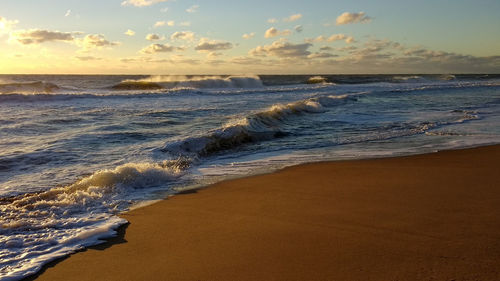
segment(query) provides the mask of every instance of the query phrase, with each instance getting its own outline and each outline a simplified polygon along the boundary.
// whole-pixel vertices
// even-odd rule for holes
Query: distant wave
[[[236,95],[249,94],[268,92],[273,93],[301,91],[305,90],[308,91],[315,88],[334,87],[338,88],[335,83],[329,82],[309,85],[305,84],[301,86],[274,86],[251,88],[204,88],[182,87],[164,88],[158,89],[158,85],[164,87],[162,83],[156,82],[147,82],[138,80],[134,82],[130,81],[125,81],[112,86],[122,90],[115,90],[109,87],[105,89],[93,89],[88,91],[78,90],[69,90],[66,88],[59,88],[49,87],[47,91],[51,89],[55,92],[37,92],[29,91],[23,92],[19,90],[11,93],[0,93],[0,102],[33,102],[56,101],[78,99],[115,99],[138,98],[155,98],[163,96],[170,96],[175,94],[184,95],[227,95],[232,94]],[[438,90],[464,88],[496,87],[500,86],[500,82],[496,80],[491,80],[479,81],[468,81],[448,83],[404,83],[403,87],[384,88],[379,91],[384,92],[410,92],[426,90]],[[171,86],[175,85],[179,85],[179,82],[172,82]],[[40,82],[49,85],[56,85],[50,83]],[[254,82],[260,86],[262,82]],[[208,83],[209,80],[200,83]],[[0,84],[1,85],[11,85],[9,84]]]
[[[178,89],[258,89],[264,87],[275,86],[308,85],[312,84],[337,85],[347,85],[380,83],[411,84],[442,84],[446,82],[465,82],[496,81],[500,80],[500,74],[492,74],[488,75],[482,74],[400,74],[396,75],[388,74],[381,75],[183,75],[172,75],[138,76],[131,75],[119,76],[85,76],[83,81],[79,76],[71,77],[52,75],[0,75],[0,94],[20,94],[29,95],[37,94],[80,93],[102,93],[106,91],[121,92],[134,92],[143,91],[160,92]]]
[[[168,153],[174,156],[205,156],[222,151],[235,148],[243,144],[262,141],[285,136],[288,134],[282,129],[291,118],[302,114],[319,113],[325,112],[327,107],[342,104],[346,102],[356,100],[356,96],[363,93],[334,96],[333,95],[317,97],[286,104],[276,104],[263,111],[252,114],[241,119],[235,120],[220,128],[198,137],[192,137],[165,145],[160,151]]]
[[[51,93],[61,88],[58,85],[51,83],[40,81],[36,82],[32,82],[10,83],[6,83],[0,84],[0,94],[21,93],[30,94],[47,93]]]
[[[449,74],[443,74],[444,75],[440,75],[438,78],[439,80],[443,80],[447,81],[451,80],[455,80],[457,79],[455,75]]]
[[[415,75],[405,76],[401,76],[397,75],[399,76],[393,76],[392,79],[395,82],[422,82],[427,80],[421,76]]]
[[[397,75],[392,77],[393,82],[418,83],[421,82],[429,82],[444,81],[448,81],[455,80],[457,76],[450,74],[442,74],[440,75],[422,75],[424,76],[416,75]]]
[[[149,90],[162,89],[185,88],[205,89],[208,88],[258,88],[263,87],[263,83],[258,76],[194,76],[190,77],[186,76],[163,76],[152,76],[136,80],[125,80],[111,87],[113,90]]]
[[[140,92],[134,92],[130,93],[126,92],[99,92],[99,91],[92,93],[86,92],[56,93],[21,94],[16,93],[4,94],[0,94],[0,102],[31,102],[56,101],[78,99],[86,99],[88,98],[93,99],[118,99],[136,97],[157,97],[163,95],[168,95],[172,93],[172,91],[161,92],[157,92],[153,91],[144,90]],[[184,92],[186,89],[181,89],[175,92]]]
[[[327,82],[327,79],[325,77],[319,76],[313,76],[308,79],[306,83],[309,84],[322,84]]]
[[[111,87],[111,89],[116,90],[153,90],[164,89],[164,87],[159,84],[154,82],[142,81],[133,81],[128,80],[121,82]]]
[[[478,81],[500,79],[500,75],[464,75],[442,74],[396,74],[381,74],[379,75],[315,75],[317,76],[303,75],[278,76],[264,75],[260,76],[263,81],[264,85],[274,85],[303,84],[326,83],[332,83],[337,85],[350,84],[394,83],[432,83],[456,80],[459,81]]]

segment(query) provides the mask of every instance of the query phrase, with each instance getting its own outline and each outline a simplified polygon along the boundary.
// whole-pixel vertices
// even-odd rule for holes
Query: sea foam
[[[43,192],[27,194],[9,198],[5,198],[0,201],[0,211],[2,215],[0,223],[0,280],[18,280],[39,270],[42,265],[56,258],[66,255],[84,247],[101,243],[102,239],[110,237],[116,234],[115,228],[127,222],[115,215],[128,208],[133,194],[155,186],[168,184],[182,175],[183,170],[189,166],[189,162],[179,159],[156,164],[144,163],[130,163],[119,166],[114,169],[98,171],[68,186],[53,188]]]

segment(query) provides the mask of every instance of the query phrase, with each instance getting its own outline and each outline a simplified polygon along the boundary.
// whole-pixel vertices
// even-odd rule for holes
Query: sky
[[[500,1],[494,0],[373,1],[337,0],[281,1],[197,0],[0,0],[0,73],[7,74],[355,74],[400,73],[500,73]]]

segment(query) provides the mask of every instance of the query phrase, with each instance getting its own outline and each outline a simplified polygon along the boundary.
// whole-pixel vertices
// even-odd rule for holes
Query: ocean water
[[[63,75],[0,75],[0,280],[18,280],[38,271],[44,263],[97,243],[116,234],[116,228],[127,222],[116,215],[135,206],[191,188],[205,185],[229,178],[271,171],[295,164],[328,160],[399,156],[500,143],[500,75],[396,75],[196,76],[85,76]]]

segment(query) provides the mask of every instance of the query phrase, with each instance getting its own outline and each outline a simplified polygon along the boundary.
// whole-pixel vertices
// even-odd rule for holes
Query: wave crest
[[[30,82],[10,83],[6,83],[0,84],[0,94],[23,93],[30,94],[47,93],[51,93],[61,88],[57,85],[52,83],[40,81]]]
[[[286,104],[276,104],[267,109],[233,121],[220,128],[198,137],[191,137],[165,145],[160,151],[168,153],[177,156],[205,156],[222,151],[235,148],[247,143],[257,142],[285,136],[288,134],[284,128],[292,117],[304,114],[319,113],[326,112],[326,108],[357,99],[354,97],[360,93],[352,95],[326,96],[317,97]]]
[[[68,186],[55,188],[39,193],[31,193],[3,199],[0,203],[0,210],[2,214],[0,233],[15,229],[35,230],[50,227],[59,227],[80,214],[94,213],[109,214],[120,211],[128,206],[128,197],[137,190],[162,185],[172,181],[180,176],[190,163],[182,159],[163,162],[159,164],[139,163],[130,163],[119,166],[114,169],[98,171]]]
[[[112,86],[111,89],[116,90],[154,90],[163,89],[164,87],[159,84],[154,82],[126,80]]]
[[[185,88],[207,89],[212,88],[216,89],[221,88],[259,88],[264,86],[261,80],[258,76],[191,76],[193,77],[185,76],[161,76],[151,76],[146,78],[135,80],[125,80],[111,87],[112,89],[119,90],[153,90],[162,89]]]
[[[306,83],[307,84],[326,84],[327,82],[327,78],[320,76],[314,76],[309,78],[308,79]]]
[[[0,222],[0,249],[9,249],[0,253],[0,268],[9,268],[8,272],[0,270],[0,279],[21,277],[37,271],[45,263],[58,257],[66,255],[80,248],[100,243],[101,239],[112,236],[116,233],[115,229],[127,221],[113,215],[128,208],[136,192],[140,193],[142,189],[158,187],[172,181],[182,175],[182,171],[189,167],[190,162],[183,159],[176,159],[157,164],[143,163],[130,163],[119,166],[114,169],[98,171],[66,187],[58,187],[39,193],[26,194],[0,200],[0,211],[2,215]],[[29,253],[30,258],[26,260],[26,253]]]

